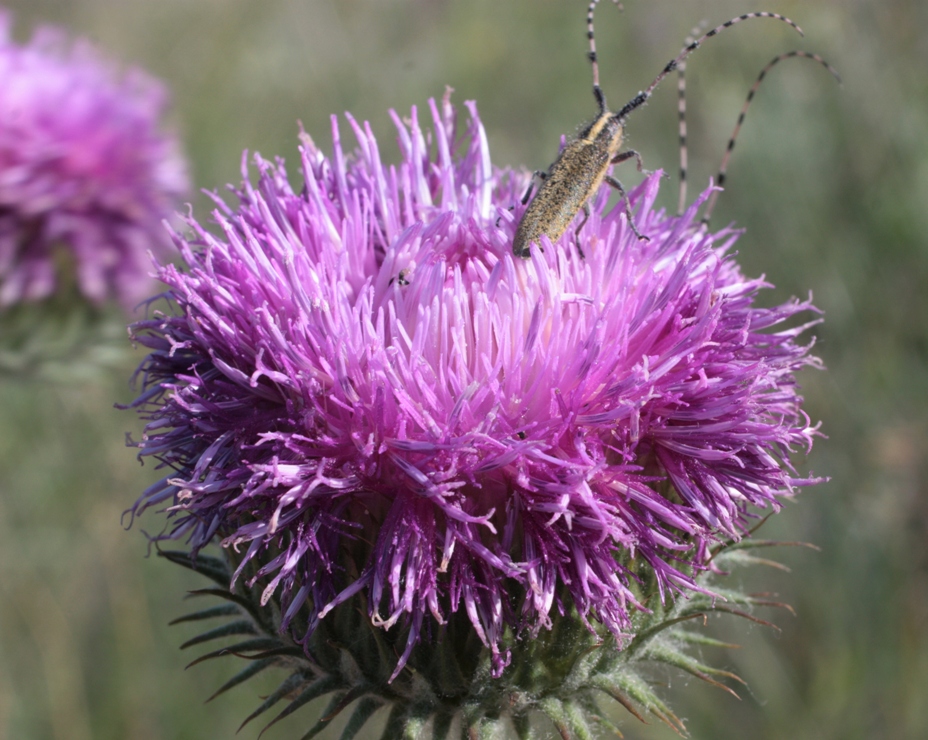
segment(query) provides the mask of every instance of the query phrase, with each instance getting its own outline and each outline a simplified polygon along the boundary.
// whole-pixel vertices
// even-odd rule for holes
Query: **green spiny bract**
[[[287,673],[281,684],[242,722],[242,727],[282,703],[284,708],[266,725],[266,729],[323,695],[329,701],[301,738],[307,740],[324,731],[338,714],[350,710],[339,740],[351,740],[381,708],[388,715],[381,739],[445,739],[455,723],[466,740],[503,738],[508,730],[521,740],[535,737],[532,720],[547,719],[565,740],[587,740],[598,736],[600,728],[619,732],[599,703],[611,697],[642,722],[649,713],[684,737],[686,727],[655,691],[653,677],[655,665],[681,670],[738,696],[724,681],[744,683],[736,674],[703,663],[694,653],[701,647],[731,647],[697,631],[711,612],[734,614],[769,626],[749,612],[756,606],[784,606],[717,585],[721,573],[738,565],[777,563],[749,555],[749,550],[781,543],[751,539],[719,546],[709,568],[696,578],[707,593],[696,593],[669,606],[662,605],[653,584],[641,583],[642,597],[650,611],[636,613],[632,640],[621,649],[610,634],[587,627],[575,612],[553,618],[552,628],[533,636],[506,635],[513,661],[498,680],[491,677],[491,656],[466,618],[458,612],[444,626],[433,625],[432,639],[420,641],[403,671],[391,683],[390,678],[407,636],[398,627],[388,632],[371,623],[363,602],[347,601],[321,621],[304,646],[277,629],[281,612],[275,598],[261,606],[262,578],[246,587],[244,578],[229,590],[232,569],[226,561],[201,553],[194,561],[186,552],[160,552],[163,557],[210,577],[219,587],[192,591],[192,596],[215,596],[227,602],[176,619],[172,624],[225,618],[226,622],[183,643],[183,649],[225,638],[228,644],[198,657],[191,665],[228,654],[244,658],[248,664],[219,688],[210,700],[271,667]]]

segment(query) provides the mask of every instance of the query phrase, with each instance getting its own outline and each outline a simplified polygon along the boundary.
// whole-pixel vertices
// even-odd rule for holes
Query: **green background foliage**
[[[792,59],[776,68],[758,95],[739,143],[714,223],[736,222],[748,230],[737,246],[746,274],[765,274],[777,287],[766,296],[771,303],[812,291],[827,320],[815,333],[828,371],[802,374],[809,415],[826,423],[807,465],[832,482],[802,494],[765,528],[764,537],[814,542],[822,552],[792,547],[779,554],[794,572],[760,571],[744,574],[749,590],[775,592],[798,613],[765,613],[783,632],[728,621],[711,622],[709,630],[744,648],[703,654],[749,681],[741,701],[697,681],[667,675],[669,697],[695,738],[920,738],[928,736],[928,361],[928,5],[914,0],[769,0],[627,0],[624,15],[604,1],[597,26],[603,85],[614,107],[634,96],[676,52],[692,26],[703,18],[715,23],[744,11],[763,9],[789,14],[807,30],[804,40],[773,20],[750,21],[699,49],[688,67],[693,190],[713,175],[747,89],[762,66],[777,53],[797,48],[823,53],[845,77],[841,89],[816,65]],[[396,159],[388,107],[403,113],[452,85],[456,102],[477,99],[496,163],[544,169],[556,154],[558,140],[594,114],[581,0],[5,0],[16,14],[16,35],[23,39],[35,24],[50,21],[92,38],[109,54],[151,70],[174,90],[174,122],[192,159],[194,184],[214,190],[238,181],[243,148],[296,162],[297,119],[325,150],[331,145],[329,115],[347,110],[372,124],[389,161]],[[176,648],[195,628],[165,626],[183,611],[182,594],[204,584],[183,570],[147,554],[142,529],[159,530],[161,518],[149,514],[125,532],[119,517],[156,474],[123,446],[124,432],[140,433],[135,416],[111,407],[132,397],[125,380],[140,357],[135,355],[122,368],[69,384],[0,380],[0,737],[62,740],[228,738],[271,683],[240,688],[208,705],[202,703],[234,668],[220,663],[181,669],[189,658]],[[629,123],[629,145],[641,151],[647,167],[677,172],[675,92],[672,79]],[[298,736],[312,721],[313,707],[269,731],[271,739]],[[628,738],[669,738],[671,732],[626,718]],[[665,184],[664,203],[675,208],[676,179]],[[207,201],[196,194],[193,209],[206,219]],[[637,179],[633,166],[616,173],[629,185]]]

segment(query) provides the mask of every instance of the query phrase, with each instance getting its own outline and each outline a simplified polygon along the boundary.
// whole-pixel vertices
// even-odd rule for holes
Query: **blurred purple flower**
[[[159,128],[168,99],[159,82],[134,68],[123,74],[84,41],[69,42],[64,33],[52,28],[37,29],[30,43],[19,46],[10,37],[11,16],[0,8],[0,307],[49,297],[57,288],[56,251],[68,252],[80,293],[95,304],[114,296],[128,307],[144,296],[151,286],[149,250],[159,251],[169,243],[161,220],[173,213],[178,199],[188,189],[186,167],[175,139]]]
[[[584,620],[598,620],[622,642],[629,637],[638,579],[655,580],[665,599],[692,589],[713,540],[744,535],[752,507],[767,508],[813,479],[796,476],[788,459],[794,446],[809,446],[817,431],[801,410],[793,374],[818,362],[797,339],[810,324],[788,329],[783,322],[815,308],[797,300],[769,309],[754,305],[763,280],[743,277],[729,251],[739,232],[726,228],[712,235],[694,221],[699,201],[681,218],[654,208],[660,177],[651,176],[631,194],[638,227],[651,241],[636,240],[621,208],[607,209],[608,192],[601,192],[581,236],[585,259],[579,258],[570,235],[523,260],[511,252],[527,175],[492,168],[483,127],[472,102],[466,136],[456,138],[454,111],[446,100],[442,110],[431,102],[432,130],[421,129],[414,109],[405,124],[393,113],[403,163],[385,168],[370,128],[347,117],[360,148],[346,156],[333,116],[334,157],[326,158],[304,134],[301,190],[292,191],[283,165],[258,159],[259,185],[243,184],[237,210],[216,199],[219,235],[188,219],[191,237],[174,236],[188,269],[160,268],[177,310],[133,325],[134,337],[152,351],[141,367],[145,390],[135,404],[147,421],[140,454],[155,456],[173,471],[139,499],[133,512],[167,504],[171,525],[161,538],[187,538],[193,553],[214,539],[244,552],[268,584],[263,597],[281,599],[284,627],[308,598],[315,625],[336,605],[363,591],[375,625],[405,624],[410,632],[400,667],[432,625],[463,609],[501,672],[508,660],[505,632],[534,634],[573,606]]]

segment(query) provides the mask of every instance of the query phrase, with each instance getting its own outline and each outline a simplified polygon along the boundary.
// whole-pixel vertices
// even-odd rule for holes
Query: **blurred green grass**
[[[812,290],[825,315],[816,347],[830,369],[801,376],[810,416],[823,419],[828,438],[819,441],[807,465],[832,481],[802,495],[769,524],[765,537],[814,541],[823,552],[787,548],[780,556],[794,571],[745,573],[749,588],[776,592],[798,612],[770,614],[783,632],[729,622],[711,627],[744,648],[710,656],[748,679],[742,702],[700,683],[669,676],[671,697],[695,738],[928,738],[928,238],[928,5],[912,0],[744,1],[740,0],[628,0],[624,15],[605,2],[598,12],[597,30],[605,91],[614,106],[630,98],[661,69],[694,24],[760,8],[785,13],[805,27],[806,40],[771,21],[753,21],[716,38],[693,56],[689,68],[691,192],[713,175],[745,93],[760,68],[777,53],[795,48],[820,52],[842,71],[841,89],[817,66],[793,59],[775,70],[758,95],[738,145],[715,223],[733,220],[748,230],[738,245],[745,273],[769,276],[771,303]],[[383,143],[393,139],[387,108],[404,112],[453,85],[456,100],[477,99],[496,163],[544,169],[555,156],[559,137],[593,114],[581,0],[56,0],[8,0],[21,38],[37,23],[52,22],[92,38],[110,54],[148,69],[171,85],[175,102],[174,120],[186,143],[197,186],[216,190],[238,180],[242,149],[296,159],[297,119],[323,148],[329,147],[330,114],[346,110],[370,122]],[[0,738],[228,738],[270,685],[244,687],[205,706],[201,704],[233,669],[220,664],[181,669],[190,658],[176,649],[193,631],[165,624],[185,611],[181,596],[202,582],[147,554],[141,529],[161,526],[156,516],[145,517],[126,533],[119,517],[155,474],[123,447],[124,432],[140,430],[134,416],[111,407],[132,397],[125,383],[138,357],[93,381],[71,386],[0,382]],[[671,80],[629,123],[629,145],[642,152],[647,167],[677,170],[675,93]],[[290,737],[309,726],[310,708],[268,733],[271,738]],[[624,722],[628,738],[669,738],[669,730]],[[676,207],[675,179],[662,194],[668,208]],[[207,202],[199,194],[192,200],[197,215],[206,218]]]

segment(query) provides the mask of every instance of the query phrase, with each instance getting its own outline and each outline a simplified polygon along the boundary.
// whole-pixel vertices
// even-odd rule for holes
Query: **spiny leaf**
[[[727,692],[740,700],[740,696],[729,687],[713,679],[709,674],[727,677],[746,685],[743,679],[733,673],[708,666],[681,652],[664,645],[655,647],[647,652],[647,657],[652,660],[676,667],[702,680]]]
[[[291,703],[259,732],[259,738],[272,726],[314,699],[343,687],[343,683],[340,679],[333,676],[323,676],[310,683]],[[308,680],[304,674],[303,681]]]
[[[410,721],[416,721],[424,725],[435,713],[439,705],[438,700],[432,690],[430,682],[417,675],[411,685],[411,700],[407,710],[407,716]]]
[[[340,711],[337,708],[348,691],[338,691],[332,698],[329,704],[315,724],[299,739],[302,740],[309,740],[328,727],[331,720]]]
[[[261,617],[253,601],[245,597],[225,589],[207,588],[209,589],[196,589],[188,592],[188,597],[210,596],[214,596],[237,604],[249,614],[255,621],[260,622]]]
[[[790,604],[783,602],[765,598],[762,597],[767,594],[752,594],[749,598],[749,603],[754,606],[760,606],[784,609],[794,616],[796,616],[796,613],[794,609]]]
[[[394,704],[391,710],[382,734],[379,740],[395,740],[400,737],[403,730],[404,720],[402,707],[398,704]],[[306,738],[301,739],[306,740]]]
[[[180,647],[181,651],[189,647],[225,637],[236,635],[257,634],[257,631],[251,621],[244,620],[240,620],[216,628],[196,636],[185,642]]]
[[[730,564],[740,567],[746,567],[760,565],[779,570],[782,572],[790,573],[791,569],[787,566],[777,561],[748,554],[744,551],[727,553],[718,559],[718,562],[727,566]]]
[[[327,722],[333,719],[355,700],[369,692],[371,687],[361,684],[352,687],[342,695],[338,702],[331,706],[327,712],[323,717]]]
[[[499,737],[502,729],[502,723],[497,719],[484,716],[473,717],[470,722],[463,727],[463,736],[470,740],[494,740]]]
[[[262,714],[301,685],[307,679],[299,673],[294,673],[289,676],[280,684],[278,688],[267,697],[263,703],[242,722],[238,729],[238,732],[254,719]]]
[[[382,706],[383,702],[373,697],[368,696],[360,699],[341,735],[340,740],[352,740],[363,727],[371,716]]]
[[[606,730],[612,733],[616,737],[620,739],[624,738],[624,735],[619,728],[600,712],[598,712],[592,716],[595,722]]]
[[[672,633],[674,638],[690,644],[729,649],[741,649],[740,645],[732,643],[727,643],[708,636],[700,632],[689,630],[680,629]]]
[[[207,699],[205,703],[208,703],[220,695],[232,688],[246,681],[250,678],[259,673],[269,666],[276,664],[277,660],[267,659],[249,665],[223,684],[218,690]]]
[[[701,611],[674,617],[663,621],[653,626],[640,631],[631,642],[626,649],[632,652],[633,654],[643,647],[651,638],[670,627],[685,621],[701,618],[705,620],[706,614]]]
[[[717,605],[714,609],[714,611],[722,612],[732,614],[773,629],[779,632],[782,631],[778,626],[768,621],[755,616],[747,612],[722,605]]]
[[[568,671],[564,674],[567,676],[572,676],[583,671],[584,668],[588,668],[587,663],[588,658],[602,648],[604,642],[601,640],[595,640],[582,649],[576,651]]]
[[[594,683],[595,687],[603,691],[618,702],[637,719],[643,723],[648,724],[635,705],[633,700],[617,685],[608,681],[605,677],[600,677]]]
[[[717,601],[709,610],[719,610],[719,606],[726,606],[730,608],[734,605],[751,606],[777,606],[786,607],[786,605],[779,602],[766,601],[762,598],[770,595],[769,593],[759,594],[747,594],[739,590],[719,589],[717,592],[721,598],[721,602]]]
[[[259,637],[251,640],[248,640],[207,653],[197,658],[188,664],[185,668],[186,669],[203,662],[216,658],[228,655],[242,655],[243,651],[267,648],[279,645],[279,641],[272,638]]]
[[[281,645],[279,640],[274,639],[275,647],[254,653],[247,654],[229,649],[227,652],[236,656],[249,660],[262,660],[266,658],[288,657],[303,658],[309,663],[308,659],[301,647],[295,646]]]
[[[739,589],[731,589],[718,587],[714,589],[714,594],[717,598],[716,601],[720,600],[727,603],[744,604],[748,603],[748,595]]]
[[[187,622],[204,620],[218,617],[229,616],[235,616],[241,613],[238,606],[234,604],[223,604],[176,618],[168,623],[169,626]]]
[[[572,732],[571,737],[577,740],[595,740],[592,731],[586,719],[585,714],[575,702],[565,702],[565,708],[568,719],[568,725]]]
[[[784,546],[795,547],[803,547],[819,551],[822,549],[815,544],[801,541],[756,540],[756,539],[746,538],[736,543],[733,543],[726,547],[717,551],[718,555],[726,555],[741,550]]]
[[[550,720],[564,740],[571,740],[569,724],[569,718],[564,706],[561,701],[553,697],[548,697],[539,704],[539,708],[544,715]]]
[[[531,740],[532,734],[530,716],[528,712],[522,712],[511,715],[511,719],[517,736],[520,740]]]
[[[158,556],[206,576],[221,586],[228,588],[231,578],[231,573],[227,565],[223,560],[200,553],[194,558],[188,552],[171,550],[158,550]]]
[[[636,675],[630,674],[623,674],[615,678],[619,693],[625,694],[646,709],[682,737],[686,735],[685,727],[682,722],[643,680]]]

